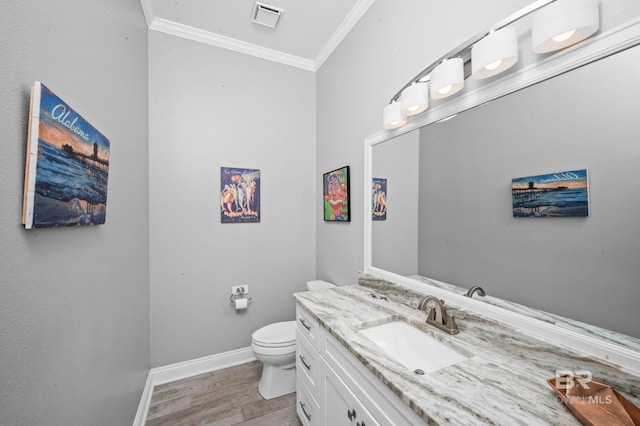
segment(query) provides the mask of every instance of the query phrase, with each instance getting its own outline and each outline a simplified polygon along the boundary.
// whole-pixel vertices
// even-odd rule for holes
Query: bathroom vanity
[[[447,313],[455,317],[460,334],[450,335],[425,323],[426,313],[415,308],[425,295],[399,285],[377,283],[373,286],[364,285],[346,286],[320,291],[298,293],[294,295],[297,305],[297,412],[304,425],[354,425],[484,424],[571,425],[581,424],[557,397],[545,380],[555,376],[557,370],[588,371],[595,380],[608,384],[625,395],[636,404],[640,404],[640,378],[633,372],[534,336],[520,330],[445,302]],[[421,368],[402,358],[402,354],[380,341],[376,344],[378,326],[393,323],[405,324],[452,350],[457,356],[450,365]],[[431,360],[435,351],[423,350],[425,360]],[[411,352],[412,348],[405,348],[400,352]]]
[[[422,419],[405,404],[399,404],[398,398],[389,388],[378,386],[379,380],[335,337],[320,322],[314,315],[301,306],[301,301],[297,307],[297,350],[296,354],[297,388],[297,409],[299,417],[305,425],[386,425],[390,424],[403,425],[413,425],[422,423]]]
[[[297,293],[297,398],[299,416],[305,425],[401,425],[438,424],[579,425],[578,421],[546,381],[565,370],[609,385],[640,405],[640,342],[637,327],[638,249],[634,216],[621,215],[620,200],[627,200],[625,182],[638,182],[636,130],[639,122],[633,116],[640,50],[640,19],[630,20],[620,12],[634,2],[600,2],[602,20],[599,32],[589,41],[554,54],[539,57],[531,51],[529,19],[518,21],[520,62],[509,72],[490,82],[466,79],[464,91],[447,101],[439,101],[398,129],[378,132],[365,139],[364,188],[370,188],[375,177],[393,182],[394,211],[383,221],[373,221],[371,192],[363,191],[364,271],[375,279],[359,279],[359,284],[315,292]],[[513,217],[511,182],[514,177],[565,170],[573,167],[589,168],[594,213],[589,218],[541,219]],[[445,300],[446,314],[453,315],[460,334],[450,335],[426,323],[427,313],[416,309],[427,294]],[[481,301],[462,296],[465,291],[427,278],[437,276],[468,288],[480,284],[491,294]],[[607,75],[615,76],[605,90],[584,91]],[[623,211],[633,212],[638,200],[633,198]],[[394,334],[409,336],[404,343],[393,339]]]

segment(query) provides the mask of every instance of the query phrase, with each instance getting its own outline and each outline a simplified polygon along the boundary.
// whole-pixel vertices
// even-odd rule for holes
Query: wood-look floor
[[[162,385],[158,385],[154,389],[147,417],[147,426],[169,425],[173,426],[194,425],[227,426],[235,425],[252,426],[302,426],[296,414],[296,395],[293,393],[269,400],[264,400],[258,390],[258,383],[262,370],[262,364],[256,360],[249,363],[196,376]]]

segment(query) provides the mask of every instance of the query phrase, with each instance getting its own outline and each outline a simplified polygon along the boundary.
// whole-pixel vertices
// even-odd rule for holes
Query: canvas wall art
[[[350,199],[349,166],[346,166],[327,173],[323,174],[324,221],[346,222],[350,222]]]
[[[260,170],[228,167],[221,167],[221,191],[220,195],[221,205],[221,223],[243,223],[260,222]]]
[[[372,220],[386,220],[387,216],[387,179],[381,178],[372,178]]]
[[[23,223],[26,229],[45,227],[79,226],[104,224],[106,219],[107,196],[110,150],[109,140],[65,102],[42,83],[36,81],[31,92],[23,207]]]
[[[589,205],[588,174],[586,169],[512,179],[512,193],[513,217],[584,217],[589,216]]]

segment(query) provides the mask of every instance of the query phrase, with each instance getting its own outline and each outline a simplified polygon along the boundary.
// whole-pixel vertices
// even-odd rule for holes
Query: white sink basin
[[[387,355],[417,374],[429,373],[454,364],[468,358],[468,357],[426,333],[402,321],[395,321],[359,330],[360,333],[364,335],[385,351]]]

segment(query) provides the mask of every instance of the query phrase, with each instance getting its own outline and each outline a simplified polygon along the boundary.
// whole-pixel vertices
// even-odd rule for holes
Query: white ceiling
[[[250,22],[255,0],[140,0],[150,29],[175,35],[252,55],[308,70],[316,71],[339,44],[375,0],[261,0],[261,2],[284,10],[277,28],[273,29]]]

